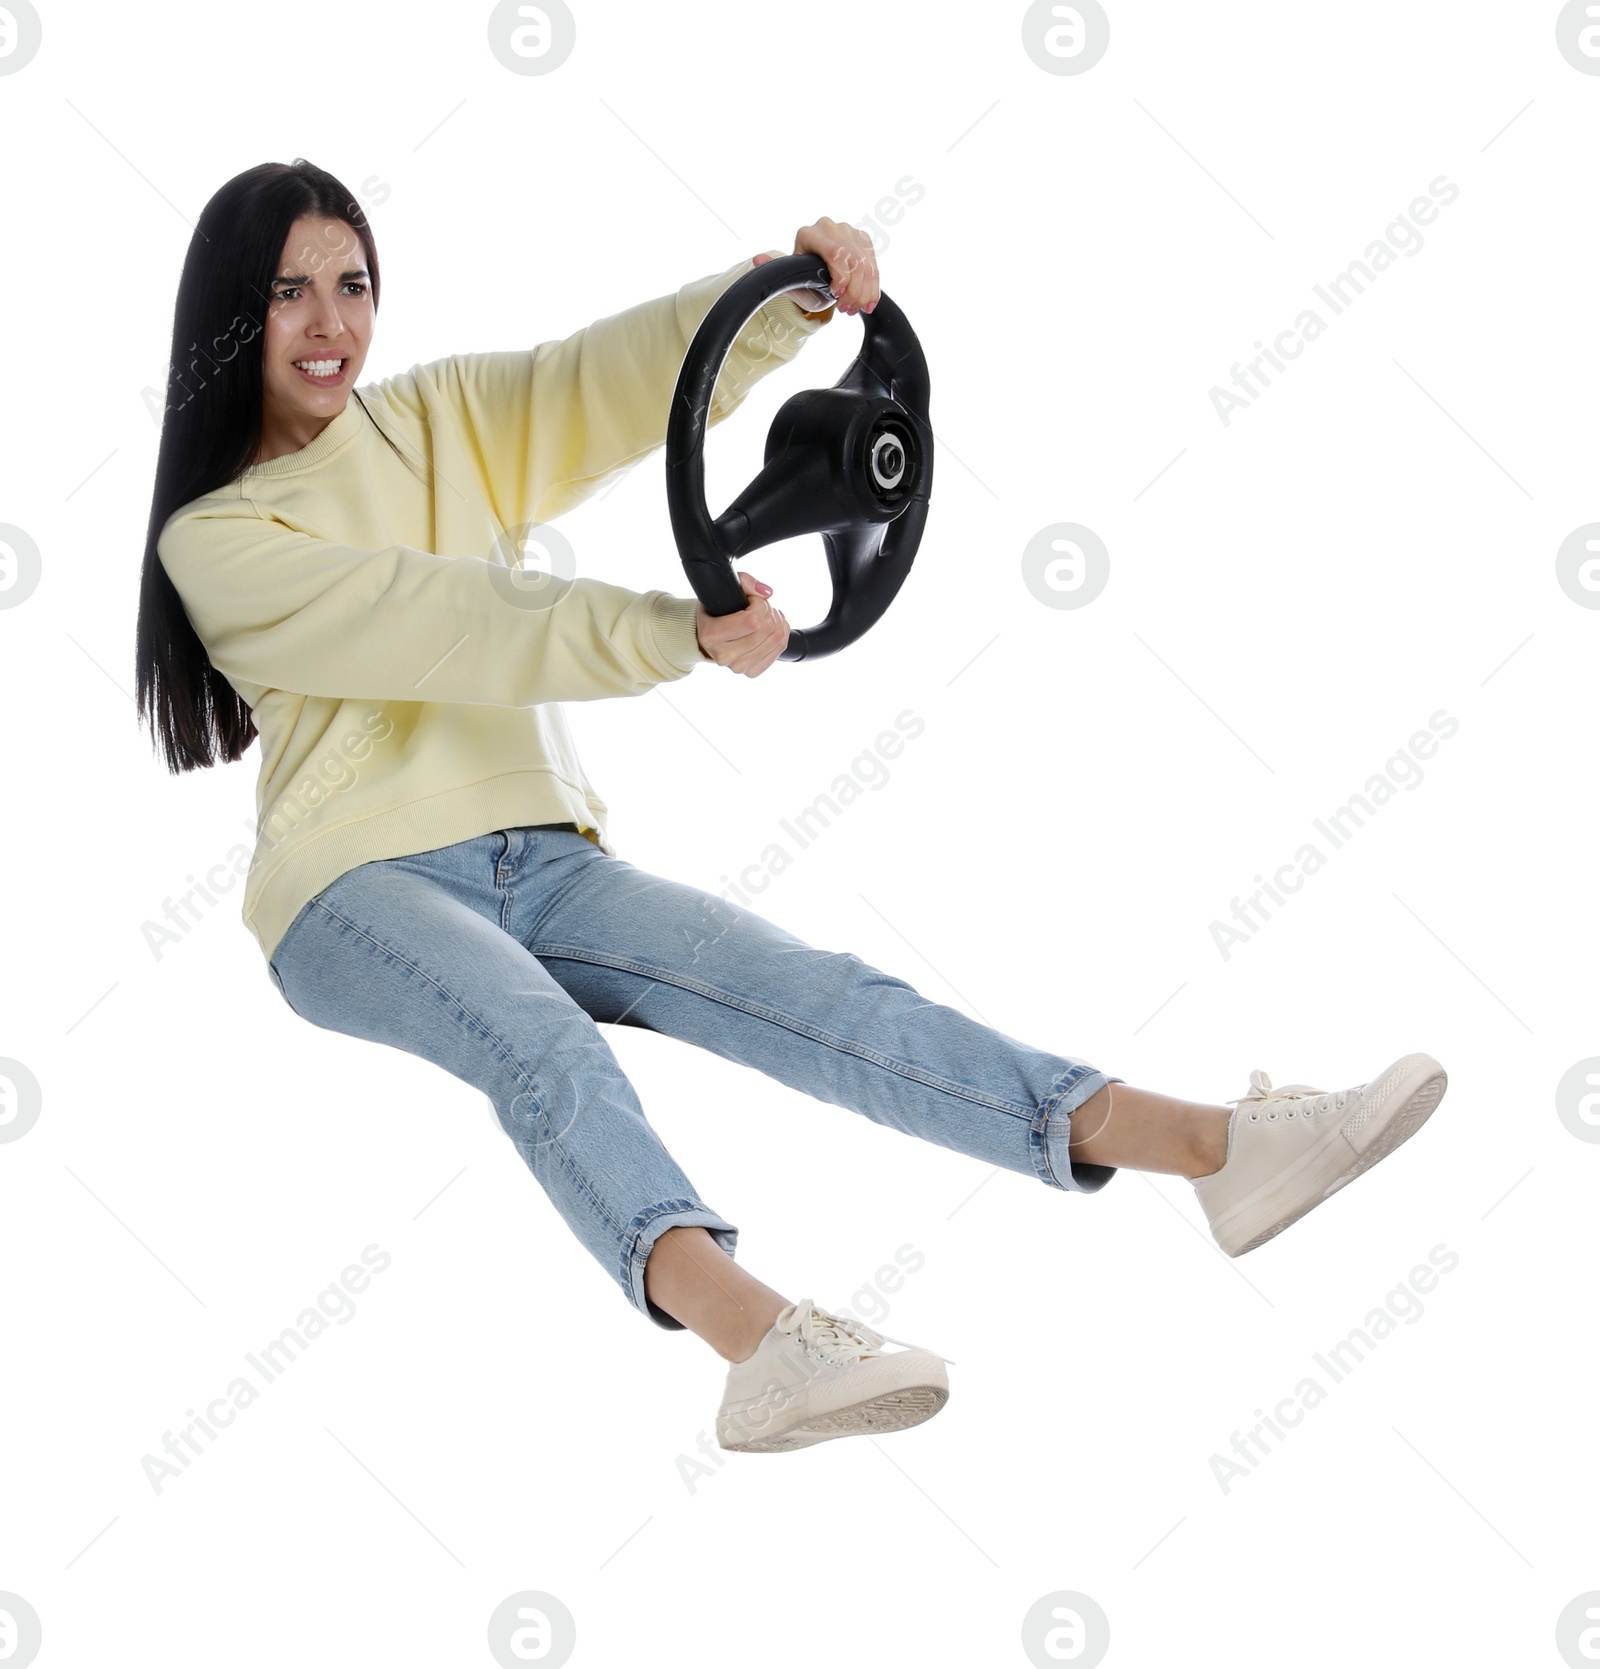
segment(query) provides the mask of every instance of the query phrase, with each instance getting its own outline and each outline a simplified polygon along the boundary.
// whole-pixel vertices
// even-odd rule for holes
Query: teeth
[[[293,362],[297,367],[304,370],[313,375],[325,376],[335,374],[344,363],[343,358],[327,360]]]

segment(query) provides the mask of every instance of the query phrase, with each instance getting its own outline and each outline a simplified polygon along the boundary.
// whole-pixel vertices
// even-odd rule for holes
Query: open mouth
[[[343,380],[349,361],[346,357],[331,358],[292,362],[298,373],[307,381],[315,385],[324,387],[333,386]]]

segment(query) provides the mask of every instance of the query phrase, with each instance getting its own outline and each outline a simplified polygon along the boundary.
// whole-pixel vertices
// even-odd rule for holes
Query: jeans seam
[[[1069,1178],[1063,1182],[1057,1175],[1049,1160],[1051,1121],[1060,1110],[1061,1102],[1086,1079],[1103,1076],[1108,1084],[1124,1081],[1086,1063],[1077,1063],[1064,1072],[1044,1098],[1031,1125],[1030,1150],[1038,1176],[1049,1185],[1066,1190],[1078,1190],[1081,1186],[1071,1176],[1072,1162],[1069,1155]],[[1068,1141],[1070,1145],[1071,1114],[1105,1085],[1101,1085],[1067,1111]]]
[[[528,947],[533,954],[588,962],[644,975],[660,983],[673,985],[783,1026],[844,1053],[850,1053],[927,1086],[1031,1123],[1037,1110],[989,1096],[818,1028],[776,1009],[750,1001],[688,977],[635,959],[603,954],[580,947],[540,941]]]
[[[318,899],[317,904],[330,920],[363,939],[374,948],[394,958],[430,984],[438,992],[456,1004],[493,1043],[503,1063],[511,1069],[517,1081],[538,1099],[534,1085],[524,1072],[520,1062],[501,1035],[441,981],[402,952],[379,939]],[[595,1192],[587,1174],[578,1167],[557,1137],[552,1137],[549,1143],[542,1145],[555,1152],[564,1169],[590,1202],[597,1217],[617,1236],[627,1232],[606,1208],[604,1202]]]
[[[1075,1065],[1067,1070],[1042,1100],[1031,1130],[1031,1151],[1039,1177],[1051,1186],[1068,1189],[1071,1181],[1064,1182],[1058,1177],[1049,1160],[1050,1121],[1054,1118],[1064,1098],[1091,1069]],[[1067,1116],[1069,1137],[1071,1113],[1070,1109]]]

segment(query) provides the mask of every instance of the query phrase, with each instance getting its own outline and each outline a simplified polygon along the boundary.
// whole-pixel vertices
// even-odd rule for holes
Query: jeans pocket
[[[288,997],[281,977],[274,963],[269,961],[267,965],[269,976],[286,1005],[299,1017],[298,1012]]]
[[[287,995],[282,978],[276,966],[276,959],[288,949],[296,932],[309,917],[316,905],[319,894],[303,904],[275,944],[273,954],[267,961],[269,976],[286,1004],[298,1015]]]

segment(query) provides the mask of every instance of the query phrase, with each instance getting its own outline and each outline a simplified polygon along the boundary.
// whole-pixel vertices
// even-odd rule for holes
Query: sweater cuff
[[[832,304],[819,311],[807,311],[797,298],[807,292],[791,291],[770,299],[765,308],[774,309],[784,321],[805,320],[804,333],[809,335],[833,317],[837,304]],[[784,252],[780,250],[768,250],[768,254],[774,259],[784,258]]]
[[[664,591],[658,593],[651,608],[650,623],[658,654],[681,677],[709,658],[699,647],[696,630],[699,603],[697,598],[680,598]]]

